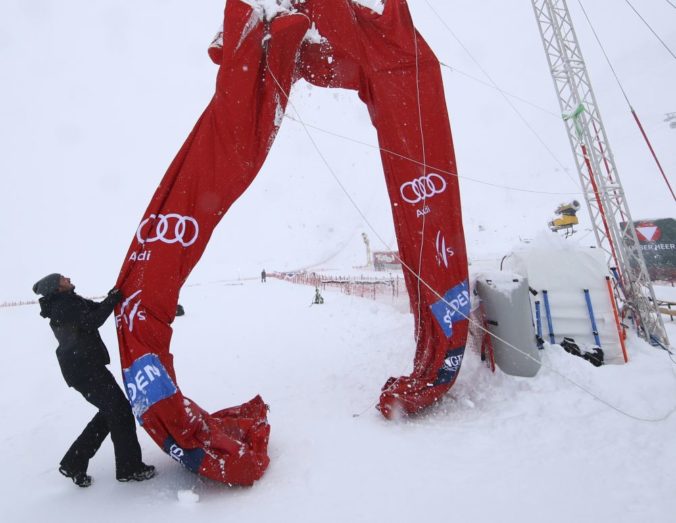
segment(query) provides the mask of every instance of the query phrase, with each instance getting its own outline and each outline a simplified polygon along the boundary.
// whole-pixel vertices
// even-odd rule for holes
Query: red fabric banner
[[[171,328],[181,287],[201,256],[217,223],[257,175],[273,142],[283,115],[292,83],[300,77],[318,86],[355,89],[367,106],[378,135],[400,254],[415,320],[416,351],[412,375],[389,380],[383,388],[378,409],[387,417],[415,413],[439,399],[454,383],[462,362],[469,312],[467,265],[454,154],[438,60],[414,27],[405,0],[388,0],[382,15],[346,0],[308,0],[294,5],[294,13],[278,13],[269,21],[264,11],[239,0],[227,0],[222,36],[212,44],[208,54],[219,65],[216,93],[163,178],[136,231],[117,282],[126,297],[115,311],[125,384],[137,418],[159,446],[191,470],[225,483],[247,485],[260,478],[268,464],[267,447],[269,432],[264,401],[259,396],[240,406],[209,414],[184,396],[178,387],[170,352]],[[321,41],[305,37],[312,24],[321,36]]]

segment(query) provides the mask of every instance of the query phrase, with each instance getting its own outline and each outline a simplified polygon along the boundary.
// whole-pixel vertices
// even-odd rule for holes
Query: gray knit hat
[[[35,294],[46,296],[53,294],[58,291],[62,275],[58,273],[53,273],[48,275],[41,279],[33,285],[32,289]]]

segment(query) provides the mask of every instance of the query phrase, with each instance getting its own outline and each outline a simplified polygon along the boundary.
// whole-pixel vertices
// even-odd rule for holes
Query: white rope
[[[646,422],[660,422],[669,418],[676,410],[676,406],[662,416],[655,418],[650,418],[634,415],[616,406],[552,367],[542,363],[514,345],[496,335],[452,305],[416,272],[398,256],[397,257],[402,266],[422,284],[449,307],[489,336],[500,341],[509,347],[540,364],[601,403],[620,414],[637,421]],[[391,250],[388,244],[373,226],[358,205],[351,196],[338,177],[319,147],[301,118],[299,112],[293,103],[289,94],[284,89],[270,68],[266,57],[266,68],[279,89],[286,98],[288,103],[296,114],[315,150],[331,175],[367,226],[381,243]]]
[[[455,312],[458,313],[471,324],[475,326],[480,330],[519,353],[551,371],[603,404],[615,411],[627,417],[637,421],[648,422],[660,422],[669,418],[676,410],[676,405],[664,415],[656,418],[647,418],[632,414],[612,404],[584,386],[560,372],[551,366],[541,362],[526,352],[488,330],[480,323],[475,321],[456,307],[451,304],[416,273],[403,260],[399,259],[400,263],[436,296]]]
[[[589,395],[598,401],[615,411],[625,416],[637,421],[648,422],[660,422],[667,419],[676,412],[676,405],[664,415],[656,418],[647,418],[632,414],[612,404],[584,386],[560,372],[550,365],[544,363],[522,350],[491,332],[485,328],[479,323],[458,311],[462,315],[472,323],[485,332],[514,350],[549,370]]]
[[[638,11],[634,6],[629,0],[624,0],[629,6],[632,10],[641,20],[648,28],[651,32],[675,60],[676,58],[676,54],[666,43],[653,28],[647,21]]]
[[[489,73],[483,68],[479,62],[453,31],[450,27],[429,2],[428,0],[424,0],[429,8],[439,20],[442,24],[479,68],[490,82],[501,94],[507,103],[531,132],[537,139],[549,154],[562,169],[575,186],[579,186],[579,182],[573,179],[565,166],[558,158],[537,131],[533,127],[514,104],[506,95],[504,91],[500,88]]]
[[[434,166],[429,166],[437,172],[463,180],[501,189],[512,191],[536,194],[556,195],[560,196],[581,195],[581,191],[572,192],[542,191],[523,188],[504,185],[486,181],[451,172]],[[388,149],[349,137],[302,121],[286,114],[284,117],[290,120],[301,124],[304,126],[335,137],[389,154],[419,165],[423,165],[419,161]]]
[[[440,60],[440,65],[452,72],[457,73],[485,86],[498,91],[505,95],[537,109],[560,121],[561,115],[541,106],[522,97],[504,90],[497,86],[488,82],[486,82],[466,72],[461,70],[454,66],[451,66],[441,61]]]
[[[421,102],[420,96],[419,73],[419,55],[417,32],[414,26],[413,28],[416,76],[416,91],[418,114],[419,126],[421,141],[423,164],[423,176],[427,175],[427,169],[425,141],[424,135]],[[419,257],[418,264],[420,272],[422,272],[423,247],[425,239],[426,214],[424,211],[426,204],[427,195],[425,191],[422,202],[423,210]],[[421,330],[421,319],[422,315],[421,306],[421,285],[419,280],[417,285],[418,321],[418,325],[416,331],[416,347],[419,341]]]

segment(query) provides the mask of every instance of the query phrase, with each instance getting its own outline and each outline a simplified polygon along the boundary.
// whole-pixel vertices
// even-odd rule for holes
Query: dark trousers
[[[87,401],[99,409],[82,433],[71,446],[61,461],[61,466],[71,472],[86,472],[89,460],[93,457],[106,437],[110,433],[114,447],[116,466],[116,475],[120,477],[138,470],[142,462],[141,451],[136,434],[135,420],[129,402],[111,373],[105,366],[84,380],[73,384],[73,388],[82,394]]]

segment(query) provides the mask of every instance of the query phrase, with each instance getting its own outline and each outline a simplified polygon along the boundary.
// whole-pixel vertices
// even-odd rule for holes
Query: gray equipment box
[[[480,276],[476,282],[476,290],[483,304],[488,329],[493,335],[491,339],[496,364],[505,373],[513,376],[532,377],[536,375],[542,365],[532,318],[527,278],[507,273],[501,273],[493,276]],[[512,345],[520,350],[515,350]]]

